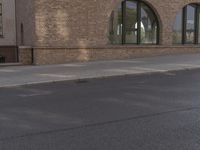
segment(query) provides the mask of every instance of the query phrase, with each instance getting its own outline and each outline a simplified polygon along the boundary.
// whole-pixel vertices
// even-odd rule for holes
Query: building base
[[[18,50],[16,46],[1,46],[0,49],[0,55],[1,59],[0,63],[14,63],[18,61]]]
[[[148,57],[166,55],[182,54],[193,53],[200,53],[200,46],[170,46],[172,47],[152,46],[146,47],[140,46],[136,47],[130,46],[123,46],[119,47],[97,48],[69,48],[33,48],[27,47],[19,48],[19,59],[21,63],[26,64],[32,64],[32,62],[37,65],[50,64],[60,64],[74,62],[82,62],[89,61],[102,60],[123,59],[129,59],[143,57]]]
[[[19,56],[18,55],[19,59],[19,63],[21,63],[25,65],[32,65],[33,63],[34,56],[33,55],[33,48],[26,46],[21,46],[18,48],[18,52]]]

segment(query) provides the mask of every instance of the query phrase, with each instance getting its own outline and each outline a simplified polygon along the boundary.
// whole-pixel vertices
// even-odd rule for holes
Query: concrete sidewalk
[[[20,86],[21,85],[33,84],[60,81],[75,80],[93,78],[97,78],[115,76],[138,74],[149,73],[162,72],[164,73],[169,71],[178,70],[191,69],[200,68],[200,54],[190,54],[188,55],[164,56],[155,57],[149,58],[142,58],[126,60],[99,61],[94,62],[78,63],[63,64],[59,65],[35,66],[20,66],[4,67],[0,67],[0,87]]]

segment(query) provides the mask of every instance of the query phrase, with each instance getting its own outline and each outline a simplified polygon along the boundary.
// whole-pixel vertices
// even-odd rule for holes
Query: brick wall
[[[76,62],[91,61],[100,60],[121,59],[127,59],[141,57],[148,57],[166,55],[182,54],[193,53],[199,53],[200,51],[200,47],[198,46],[189,47],[191,46],[184,47],[180,46],[171,47],[159,46],[151,46],[147,47],[141,46],[136,47],[128,46],[118,47],[96,48],[88,48],[84,49],[84,48],[79,49],[59,48],[35,48],[34,51],[34,63],[37,64],[54,64],[63,63]]]
[[[18,48],[19,56],[19,62],[25,65],[31,65],[33,63],[33,59],[32,48],[30,47],[25,46],[21,46]]]
[[[199,52],[200,46],[193,46],[187,47],[183,46],[177,47],[172,45],[172,28],[177,13],[187,4],[200,2],[200,0],[145,0],[155,11],[159,19],[161,29],[160,30],[160,40],[161,42],[159,46],[148,47],[140,46],[132,46],[128,48],[125,46],[118,46],[113,49],[108,38],[109,22],[111,11],[120,4],[122,0],[70,0],[34,0],[30,8],[34,9],[31,23],[33,23],[32,27],[29,22],[24,24],[34,31],[30,32],[31,42],[26,42],[35,48],[35,59],[37,64],[62,63],[74,61],[84,61],[102,59],[115,59],[148,56],[164,54],[192,52]],[[20,6],[20,1],[24,3],[30,3],[31,0],[19,0],[19,4]],[[27,16],[22,17],[19,18],[25,21]],[[29,34],[27,31],[27,38],[29,38]]]
[[[55,46],[53,47],[62,46],[71,47],[75,48],[80,47],[93,47],[104,46],[109,44],[108,38],[108,34],[109,18],[111,13],[113,9],[119,5],[122,0],[84,0],[84,2],[81,0],[61,0],[36,0],[35,3],[35,11],[36,41],[35,46]],[[145,0],[155,11],[160,21],[161,29],[161,33],[160,40],[162,45],[171,45],[172,41],[172,28],[176,15],[186,4],[194,2],[200,2],[200,0]]]

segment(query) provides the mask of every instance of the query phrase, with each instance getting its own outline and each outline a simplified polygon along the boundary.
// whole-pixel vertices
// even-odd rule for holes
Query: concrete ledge
[[[20,63],[0,63],[0,67],[4,67],[13,66],[22,66],[24,64]]]
[[[170,46],[162,45],[138,45],[130,44],[127,44],[123,45],[108,45],[101,47],[100,46],[94,47],[75,47],[53,46],[50,47],[46,46],[35,46],[31,48],[38,49],[53,49],[51,50],[56,49],[113,49],[113,48],[117,49],[132,48],[200,48],[200,45],[189,45],[191,44],[185,45],[168,45]]]
[[[32,49],[32,47],[30,46],[19,46],[19,49]]]

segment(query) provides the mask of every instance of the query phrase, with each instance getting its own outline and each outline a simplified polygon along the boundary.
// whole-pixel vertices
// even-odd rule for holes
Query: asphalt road
[[[7,88],[0,88],[0,150],[200,150],[200,70],[185,71],[132,76],[114,77],[105,79],[62,82],[45,84]]]

